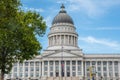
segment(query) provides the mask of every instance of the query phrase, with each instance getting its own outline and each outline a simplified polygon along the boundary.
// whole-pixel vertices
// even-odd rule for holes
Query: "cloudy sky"
[[[120,0],[21,0],[21,1],[23,5],[22,9],[26,11],[29,10],[36,11],[41,14],[40,15],[44,17],[44,19],[46,22],[48,27],[46,33],[44,37],[38,38],[38,39],[41,43],[43,47],[43,49],[46,49],[48,45],[48,42],[47,35],[51,26],[51,23],[53,19],[58,13],[60,9],[61,4],[64,3],[67,12],[72,18],[76,27],[76,30],[79,35],[79,37],[78,44],[81,49],[83,49],[83,52],[87,54],[92,53],[103,54],[110,54],[108,53],[114,54],[114,53],[118,54],[119,53],[120,55]]]

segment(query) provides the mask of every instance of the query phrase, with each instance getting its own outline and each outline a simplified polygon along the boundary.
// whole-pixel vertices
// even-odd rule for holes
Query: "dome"
[[[67,13],[64,9],[65,8],[63,4],[62,4],[60,12],[55,16],[53,20],[52,25],[58,23],[67,23],[74,24],[72,19]]]

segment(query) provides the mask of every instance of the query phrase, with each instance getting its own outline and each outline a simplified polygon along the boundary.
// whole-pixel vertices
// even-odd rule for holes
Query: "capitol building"
[[[68,14],[65,9],[64,5],[62,5],[59,12],[54,18],[52,22],[52,26],[50,27],[50,31],[48,34],[48,47],[44,50],[42,54],[37,56],[33,59],[24,61],[23,63],[19,63],[19,62],[14,64],[12,69],[10,73],[5,76],[5,80],[120,80],[120,54],[85,54],[82,50],[82,49],[78,47],[78,35],[76,31],[76,28],[72,19]]]

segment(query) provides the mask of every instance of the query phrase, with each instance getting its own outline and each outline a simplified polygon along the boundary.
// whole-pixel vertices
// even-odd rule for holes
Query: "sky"
[[[78,34],[79,35],[78,40],[78,45],[83,51],[83,53],[88,54],[120,54],[120,0],[21,0],[22,5],[22,9],[25,11],[27,11],[29,10],[38,12],[44,19],[44,21],[46,21],[47,26],[46,35],[45,33],[44,37],[39,37],[38,39],[43,47],[42,51],[48,48],[48,40],[47,36],[50,30],[51,25],[53,18],[57,15],[60,10],[60,7],[62,3],[65,5],[65,8],[67,12],[72,18],[74,22],[74,26],[76,27],[76,31]]]

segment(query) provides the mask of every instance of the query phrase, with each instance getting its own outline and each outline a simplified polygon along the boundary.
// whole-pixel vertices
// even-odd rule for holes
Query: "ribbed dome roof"
[[[58,23],[69,23],[74,24],[72,19],[67,13],[64,9],[65,8],[63,4],[62,4],[60,12],[55,16],[53,20],[52,25]]]

